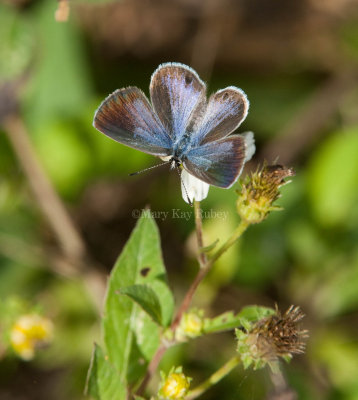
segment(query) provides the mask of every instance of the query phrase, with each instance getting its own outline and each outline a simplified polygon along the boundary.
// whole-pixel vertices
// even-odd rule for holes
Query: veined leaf
[[[147,285],[133,285],[121,289],[120,294],[126,295],[136,302],[158,325],[162,324],[161,306],[156,292]]]
[[[104,316],[102,321],[103,325],[104,340],[109,359],[120,373],[121,379],[125,380],[129,375],[139,377],[137,372],[141,373],[146,364],[154,354],[159,345],[160,327],[127,296],[119,296],[125,289],[134,285],[145,285],[155,292],[160,304],[162,324],[166,327],[170,322],[172,317],[174,301],[171,292],[166,283],[166,274],[161,255],[159,233],[156,225],[150,215],[150,211],[144,211],[114,267],[109,280],[105,303]],[[131,357],[132,352],[136,352],[136,357]]]
[[[104,355],[102,350],[96,343],[92,356],[91,363],[86,384],[85,393],[97,400],[125,400],[127,396],[126,390],[126,386],[120,378],[119,374],[107,359],[108,357]]]

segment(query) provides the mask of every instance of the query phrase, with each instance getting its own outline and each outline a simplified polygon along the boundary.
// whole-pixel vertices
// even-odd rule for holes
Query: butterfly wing
[[[245,160],[245,138],[240,135],[232,135],[229,137],[213,142],[208,143],[190,150],[183,161],[183,166],[188,172],[206,183],[223,188],[228,188],[232,186],[238,178],[242,171]]]
[[[235,130],[247,116],[249,106],[249,102],[245,94],[241,89],[234,87],[228,87],[217,92],[210,96],[205,113],[201,119],[197,124],[192,140],[193,147],[199,146],[206,143],[216,141],[227,136]]]
[[[106,98],[99,107],[95,114],[93,123],[94,127],[109,137],[125,145],[149,154],[159,156],[167,156],[171,155],[172,141],[158,117],[154,113],[148,100],[142,91],[135,87],[130,87],[117,90]]]
[[[185,133],[191,132],[197,120],[201,117],[205,110],[206,98],[206,87],[194,70],[189,67],[179,63],[167,63],[159,66],[157,70],[153,73],[151,80],[150,89],[151,102],[156,113],[171,137],[174,143],[180,140]]]

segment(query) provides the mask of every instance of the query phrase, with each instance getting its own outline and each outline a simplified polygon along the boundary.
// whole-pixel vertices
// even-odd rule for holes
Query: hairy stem
[[[90,259],[85,243],[79,231],[62,201],[60,197],[57,193],[38,159],[36,152],[31,142],[28,131],[23,121],[19,115],[15,114],[7,116],[2,122],[2,125],[17,158],[22,168],[39,207],[46,218],[53,231],[61,249],[61,254],[58,256],[52,255],[49,261],[53,264],[55,272],[68,277],[80,276],[84,281],[98,310],[101,310],[105,289],[105,281],[104,277],[97,268],[94,261]]]
[[[241,361],[240,356],[235,356],[228,361],[220,368],[205,381],[201,384],[189,392],[185,399],[186,400],[192,400],[200,396],[210,388],[217,383],[231,372],[236,366],[240,364]]]
[[[158,366],[167,348],[164,344],[161,344],[157,350],[151,361],[149,365],[145,376],[139,386],[139,387],[136,392],[137,395],[142,395],[149,381],[157,369]]]
[[[174,332],[180,323],[183,315],[189,308],[195,293],[199,285],[210,270],[213,265],[218,259],[224,253],[238,240],[250,224],[242,220],[239,225],[228,240],[218,249],[210,259],[208,259],[204,251],[201,211],[200,202],[194,201],[195,222],[196,228],[196,233],[198,248],[198,260],[200,268],[197,274],[187,292],[179,308],[171,325],[171,330]],[[161,345],[158,349],[151,362],[149,365],[146,375],[139,387],[137,394],[142,394],[151,377],[156,370],[166,350],[166,346]],[[215,379],[215,374],[209,379]]]

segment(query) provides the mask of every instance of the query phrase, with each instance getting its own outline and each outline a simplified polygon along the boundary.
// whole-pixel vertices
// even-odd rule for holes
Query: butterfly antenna
[[[172,161],[171,160],[167,160],[169,161],[166,161],[162,163],[152,166],[136,172],[130,173],[129,176],[134,176],[142,173],[147,171],[161,166],[164,165],[165,165]]]
[[[193,204],[190,199],[188,195],[188,193],[185,185],[181,176],[180,170],[178,165],[176,165],[176,168],[178,172],[179,176],[179,177],[184,188],[185,192],[188,202],[191,207],[193,206]]]

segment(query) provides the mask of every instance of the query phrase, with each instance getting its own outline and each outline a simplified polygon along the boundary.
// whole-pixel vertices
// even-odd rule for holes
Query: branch
[[[46,217],[52,229],[55,234],[63,255],[55,258],[54,263],[54,267],[57,272],[66,276],[79,276],[81,272],[84,276],[84,281],[98,309],[101,309],[103,299],[105,290],[105,279],[94,266],[95,264],[88,256],[85,244],[81,236],[61,200],[57,194],[38,160],[34,149],[29,139],[29,135],[20,117],[17,114],[13,113],[3,118],[2,124],[6,134],[21,165],[41,210]]]

